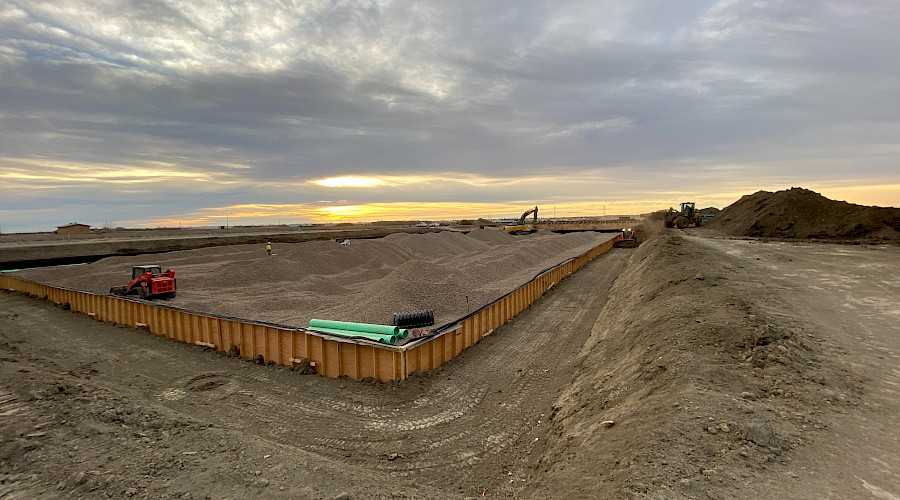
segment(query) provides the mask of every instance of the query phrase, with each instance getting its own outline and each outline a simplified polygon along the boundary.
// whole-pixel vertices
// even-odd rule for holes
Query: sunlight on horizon
[[[387,202],[379,203],[331,204],[247,204],[203,209],[177,216],[146,221],[122,221],[134,227],[225,226],[250,225],[359,222],[364,223],[395,220],[414,221],[437,221],[515,218],[536,205],[525,202],[478,203],[437,202]],[[616,215],[638,215],[677,206],[680,201],[696,201],[700,207],[714,206],[722,208],[758,190],[779,190],[787,188],[734,189],[734,193],[718,193],[685,197],[675,193],[660,193],[652,199],[640,200],[554,203],[550,201],[538,202],[540,218],[598,217]],[[897,194],[900,190],[900,185],[892,184],[862,186],[820,185],[810,184],[806,187],[829,198],[863,205],[898,206]]]
[[[373,187],[381,185],[385,182],[380,179],[371,177],[345,176],[315,180],[311,182],[317,185],[327,187]]]
[[[476,203],[472,204],[444,202],[418,203],[397,202],[393,203],[378,203],[320,206],[297,204],[271,205],[243,205],[197,211],[180,218],[168,218],[145,222],[134,222],[141,227],[172,227],[181,225],[196,226],[225,226],[227,221],[228,226],[249,225],[362,222],[367,223],[382,221],[437,221],[517,218],[535,206],[522,203]],[[588,217],[610,215],[640,215],[641,205],[629,203],[558,203],[539,206],[539,218]],[[650,201],[646,207],[660,207],[660,202]]]

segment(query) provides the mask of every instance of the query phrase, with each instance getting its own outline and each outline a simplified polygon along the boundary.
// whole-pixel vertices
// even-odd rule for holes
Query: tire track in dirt
[[[555,287],[537,303],[441,369],[395,384],[367,384],[354,381],[299,375],[283,367],[260,366],[124,327],[100,324],[86,317],[62,311],[48,304],[11,296],[2,300],[27,309],[28,330],[40,333],[32,339],[26,339],[23,355],[37,359],[55,374],[90,363],[92,372],[90,384],[102,396],[90,415],[104,419],[113,394],[125,401],[142,401],[142,413],[167,416],[174,422],[192,422],[191,427],[217,429],[248,442],[269,443],[274,449],[313,458],[327,470],[338,467],[354,477],[389,476],[410,488],[430,487],[447,492],[447,484],[489,484],[495,493],[514,492],[526,483],[507,484],[507,474],[527,478],[536,439],[543,439],[548,416],[560,389],[571,381],[572,364],[605,300],[605,291],[630,253],[614,249]]]
[[[11,392],[0,390],[0,418],[8,418],[13,417],[20,418],[22,413],[28,413],[28,408],[25,402],[21,400],[18,396]]]
[[[605,301],[605,292],[630,253],[615,249],[561,283],[529,309],[442,368],[399,384],[366,385],[351,381],[317,379],[302,390],[287,386],[282,393],[273,392],[273,382],[264,369],[248,370],[228,382],[242,388],[211,405],[205,403],[217,397],[218,387],[194,397],[174,400],[159,398],[161,405],[225,426],[235,426],[228,416],[240,411],[242,430],[271,441],[289,444],[326,458],[381,471],[396,477],[414,477],[419,481],[430,478],[434,485],[448,476],[471,476],[474,466],[497,459],[489,474],[495,474],[506,465],[524,461],[540,435],[558,392],[569,382],[575,359]],[[516,457],[503,457],[511,449],[517,449]],[[232,407],[223,411],[221,405]]]

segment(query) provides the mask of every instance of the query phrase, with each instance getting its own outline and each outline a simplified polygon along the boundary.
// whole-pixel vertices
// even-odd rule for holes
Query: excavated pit
[[[390,324],[395,313],[433,308],[436,326],[450,322],[496,299],[529,280],[541,271],[580,254],[618,235],[592,232],[561,234],[546,232],[514,236],[492,228],[465,233],[449,231],[429,234],[393,234],[381,239],[352,240],[349,246],[330,241],[275,244],[272,257],[267,255],[264,245],[234,245],[132,257],[122,256],[109,257],[90,264],[18,271],[16,276],[46,284],[104,294],[110,287],[125,284],[133,265],[155,264],[175,270],[178,288],[177,297],[159,303],[201,312],[294,326],[306,326],[311,318],[384,324]]]

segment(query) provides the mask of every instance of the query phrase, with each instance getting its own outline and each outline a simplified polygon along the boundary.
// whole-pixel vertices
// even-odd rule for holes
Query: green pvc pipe
[[[343,336],[348,336],[361,337],[386,344],[395,345],[399,337],[395,335],[382,334],[366,332],[329,328],[310,325],[310,328],[319,332],[333,334]]]
[[[382,325],[350,322],[316,319],[310,319],[310,327],[319,327],[362,332],[383,334],[392,335],[399,335],[399,327],[395,326]]]

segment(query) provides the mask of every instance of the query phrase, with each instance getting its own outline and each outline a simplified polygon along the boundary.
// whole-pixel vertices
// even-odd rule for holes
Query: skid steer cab
[[[156,265],[133,266],[131,280],[124,286],[112,287],[109,292],[110,295],[121,296],[136,296],[141,299],[162,298],[168,298],[175,297],[176,293],[176,287],[175,272],[171,270],[162,271],[160,266]]]
[[[617,248],[635,248],[637,245],[635,230],[632,228],[624,228],[621,235],[614,243],[613,246]]]

